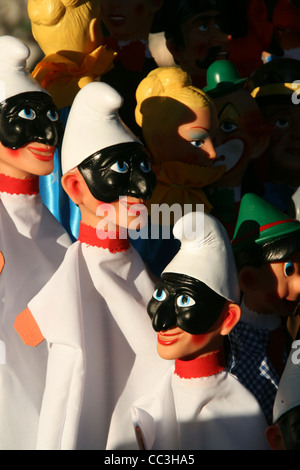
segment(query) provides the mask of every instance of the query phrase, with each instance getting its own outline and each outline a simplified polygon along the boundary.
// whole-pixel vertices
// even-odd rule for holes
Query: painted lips
[[[165,333],[161,331],[157,334],[157,339],[158,343],[164,346],[169,346],[175,344],[178,340],[180,335],[181,334],[177,332],[175,333]]]
[[[54,158],[54,154],[56,150],[56,147],[54,146],[47,146],[39,147],[41,146],[35,147],[31,146],[27,148],[29,149],[28,150],[33,153],[34,156],[38,159],[42,161],[50,161]]]

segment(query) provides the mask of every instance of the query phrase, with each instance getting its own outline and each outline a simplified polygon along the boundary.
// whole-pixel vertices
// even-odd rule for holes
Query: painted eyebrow
[[[207,132],[209,132],[209,129],[199,126],[192,126],[191,129],[201,129]]]
[[[221,16],[220,14],[215,14],[217,15],[208,15],[202,16],[200,15],[193,19],[195,20],[192,21],[192,25],[199,22],[199,21],[203,21],[220,20]]]

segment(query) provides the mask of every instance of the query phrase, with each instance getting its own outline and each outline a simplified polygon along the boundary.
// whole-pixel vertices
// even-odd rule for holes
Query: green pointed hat
[[[282,212],[265,200],[255,194],[248,193],[243,196],[241,202],[238,217],[232,241],[232,246],[235,253],[252,249],[254,244],[263,247],[267,245],[269,246],[284,239],[296,236],[299,240],[299,250],[300,248],[300,221],[292,218]]]
[[[207,86],[203,88],[203,91],[212,97],[221,96],[232,92],[238,89],[243,87],[247,81],[247,78],[241,78],[234,64],[227,60],[217,60],[212,63],[208,68],[206,78],[207,82]]]

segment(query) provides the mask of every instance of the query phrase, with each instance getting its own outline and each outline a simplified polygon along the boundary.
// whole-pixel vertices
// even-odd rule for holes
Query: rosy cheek
[[[141,16],[144,14],[145,10],[145,5],[141,3],[137,4],[137,5],[134,10],[136,15]]]
[[[192,343],[196,346],[201,346],[205,344],[209,338],[209,334],[199,334],[197,335],[192,335],[191,338]]]
[[[20,149],[16,149],[16,150],[8,148],[5,148],[6,153],[9,157],[14,158],[19,158],[21,153]]]

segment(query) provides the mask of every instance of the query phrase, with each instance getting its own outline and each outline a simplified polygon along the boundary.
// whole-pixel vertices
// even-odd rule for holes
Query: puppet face
[[[213,100],[217,109],[219,125],[219,131],[216,143],[217,158],[214,165],[226,165],[227,169],[217,184],[223,186],[237,186],[241,183],[245,172],[251,160],[259,157],[266,148],[269,142],[269,136],[267,132],[267,127],[263,120],[258,107],[254,99],[247,90],[242,88],[223,96],[217,97]]]
[[[226,58],[228,54],[228,35],[223,33],[220,28],[220,14],[216,11],[207,11],[193,16],[186,20],[181,26],[184,40],[184,46],[178,48],[174,54],[175,58],[183,69],[187,71],[192,77],[197,75],[207,69],[211,63],[220,58]]]
[[[202,166],[212,166],[216,156],[213,140],[217,131],[217,117],[214,108],[207,106],[203,108],[189,108],[182,106],[182,112],[173,119],[177,122],[172,121],[172,127],[169,126],[165,129],[161,129],[161,138],[156,141],[152,141],[151,147],[150,147],[154,162],[158,163],[162,161],[180,161],[191,164]]]
[[[51,173],[53,169],[53,159],[57,144],[62,133],[62,125],[59,119],[57,111],[50,96],[42,92],[34,92],[20,94],[8,99],[1,104],[0,115],[0,139],[1,143],[0,158],[1,169],[6,168],[5,173],[14,176],[14,169],[18,172],[23,171],[27,174],[39,175],[43,175]]]
[[[269,105],[261,108],[266,119],[273,129],[271,133],[271,138],[268,150],[270,169],[272,177],[275,181],[293,185],[299,185],[300,171],[300,108],[292,103],[287,105]]]
[[[159,0],[101,0],[101,17],[105,25],[115,39],[121,40],[140,39],[148,39],[148,35],[154,18],[154,14],[159,8],[162,2]]]

